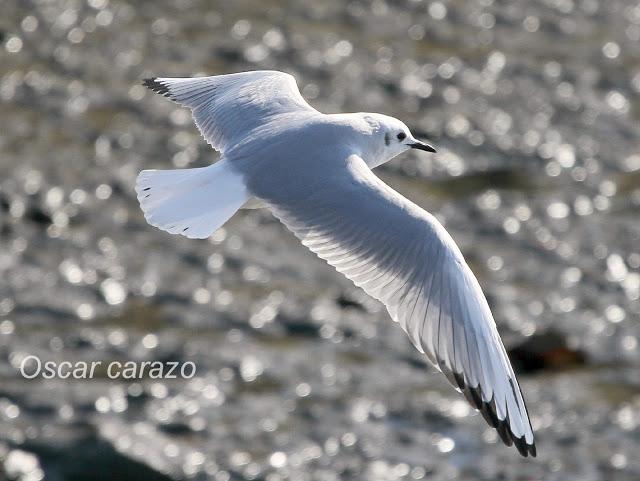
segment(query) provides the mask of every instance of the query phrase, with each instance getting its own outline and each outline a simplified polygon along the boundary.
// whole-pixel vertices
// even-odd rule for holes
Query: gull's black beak
[[[413,149],[417,149],[429,152],[435,153],[436,149],[432,146],[426,143],[420,141],[416,141],[416,142],[408,145]]]

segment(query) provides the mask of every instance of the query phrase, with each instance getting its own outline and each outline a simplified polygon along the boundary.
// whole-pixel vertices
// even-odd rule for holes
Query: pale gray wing
[[[434,217],[396,192],[375,176],[360,157],[343,155],[341,159],[318,162],[287,162],[284,173],[264,173],[259,168],[247,174],[248,188],[266,203],[272,211],[306,246],[387,307],[391,317],[401,325],[417,348],[427,356],[484,416],[488,423],[497,429],[503,441],[508,445],[515,443],[521,455],[536,454],[533,434],[523,398],[488,305],[477,281],[451,237]]]
[[[252,131],[270,122],[277,121],[282,114],[289,114],[297,112],[316,112],[302,97],[293,76],[279,71],[251,71],[224,75],[195,78],[152,78],[144,80],[144,85],[180,104],[190,108],[196,124],[206,141],[215,149],[223,153],[231,147],[240,143]]]

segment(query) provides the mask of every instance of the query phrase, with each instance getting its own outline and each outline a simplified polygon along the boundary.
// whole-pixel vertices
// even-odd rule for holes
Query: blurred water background
[[[635,0],[489,0],[261,1],[3,0],[0,19],[0,450],[4,479],[25,481],[314,480],[639,480],[640,472],[640,4]],[[242,211],[208,241],[193,241],[156,230],[145,223],[135,199],[134,178],[141,169],[204,166],[216,158],[192,124],[189,113],[139,85],[142,77],[229,73],[250,69],[279,69],[295,74],[304,96],[321,112],[372,111],[396,115],[439,147],[437,156],[406,154],[377,170],[388,183],[439,217],[457,241],[485,291],[521,381],[538,441],[538,459],[523,459],[500,443],[495,433],[425,361],[381,307],[307,251],[266,210]],[[93,380],[23,379],[17,368],[28,353],[50,360],[194,361],[198,372],[192,380],[112,380],[101,370]]]

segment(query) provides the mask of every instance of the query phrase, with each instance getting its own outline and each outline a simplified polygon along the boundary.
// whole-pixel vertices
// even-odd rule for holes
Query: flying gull
[[[203,138],[222,155],[219,161],[207,167],[175,170],[144,170],[139,174],[135,189],[147,222],[163,230],[191,238],[207,238],[241,208],[266,206],[304,245],[386,306],[392,319],[401,326],[417,349],[478,409],[507,445],[514,444],[523,456],[536,455],[534,436],[523,397],[487,302],[476,279],[450,235],[433,216],[385,184],[371,170],[411,148],[435,153],[434,147],[415,138],[401,120],[377,113],[321,114],[302,98],[293,76],[279,71],[255,71],[199,78],[150,78],[143,85],[190,109]]]

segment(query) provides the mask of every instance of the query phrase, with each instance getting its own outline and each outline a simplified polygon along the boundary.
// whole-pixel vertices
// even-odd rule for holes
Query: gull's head
[[[379,165],[390,160],[409,149],[416,149],[431,152],[436,152],[435,148],[429,144],[415,138],[408,127],[401,120],[381,114],[373,114],[367,113],[361,115],[371,129],[368,135],[368,142],[370,149],[367,153],[370,159],[365,159],[368,163]]]

